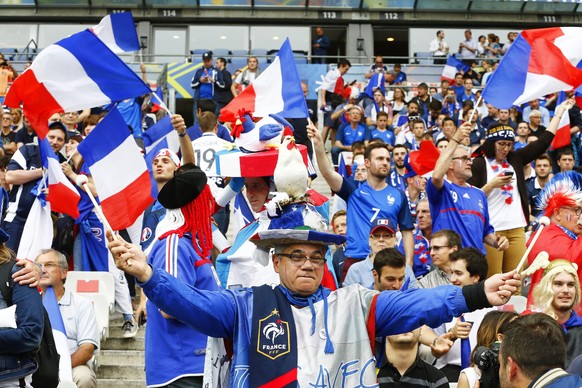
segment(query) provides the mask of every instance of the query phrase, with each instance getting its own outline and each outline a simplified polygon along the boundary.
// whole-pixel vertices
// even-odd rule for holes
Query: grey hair
[[[47,254],[53,254],[56,256],[58,264],[61,269],[68,270],[68,263],[66,258],[64,254],[54,249],[42,249],[37,257],[37,258],[42,255]]]

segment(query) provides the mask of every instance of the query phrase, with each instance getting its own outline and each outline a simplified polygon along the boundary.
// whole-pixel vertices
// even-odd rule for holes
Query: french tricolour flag
[[[461,72],[467,72],[470,68],[468,65],[457,59],[454,55],[450,55],[447,59],[447,61],[445,65],[441,76],[441,80],[447,80],[452,83],[454,80],[456,73]]]
[[[44,138],[48,130],[48,120],[53,113],[79,110],[89,107],[100,106],[150,93],[150,87],[97,37],[90,30],[85,30],[62,40],[46,48],[37,56],[32,65],[15,80],[6,97],[5,104],[11,107],[18,107],[22,104],[26,115],[39,137]]]
[[[556,149],[564,147],[569,146],[571,142],[570,125],[570,121],[568,111],[565,111],[563,115],[558,126],[558,129],[550,147],[552,149]]]
[[[56,347],[60,356],[59,365],[59,377],[60,381],[72,381],[72,373],[71,360],[64,323],[60,311],[55,293],[52,287],[47,287],[43,299],[43,304],[48,314],[51,325]]]
[[[483,98],[489,103],[498,108],[508,109],[513,105],[519,105],[550,93],[577,88],[582,84],[582,46],[579,42],[582,38],[582,27],[556,27],[543,29],[525,30],[519,35],[501,61],[497,69],[490,78],[483,92]]]
[[[110,14],[104,17],[97,26],[91,28],[91,31],[115,53],[118,54],[126,52],[137,51],[140,49],[139,41],[131,12],[123,12]]]
[[[281,47],[274,61],[240,94],[221,110],[220,121],[225,122],[234,122],[239,111],[243,109],[251,112],[254,117],[265,117],[272,113],[278,114],[286,118],[308,118],[309,114],[294,59],[289,39],[287,38]]]
[[[131,226],[154,199],[151,195],[151,182],[145,161],[142,154],[119,111],[115,107],[97,126],[78,147],[78,152],[82,154],[91,172],[100,199],[102,210],[113,230],[121,230]]]
[[[47,139],[45,139],[39,141],[39,148],[43,165],[46,170],[46,174],[47,186],[49,190],[47,198],[51,205],[51,210],[53,211],[67,214],[75,218],[79,218],[79,211],[78,206],[80,198],[80,194],[74,186],[64,174],[58,160]]]

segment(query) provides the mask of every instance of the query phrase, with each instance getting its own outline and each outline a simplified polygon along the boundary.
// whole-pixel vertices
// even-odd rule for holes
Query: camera
[[[495,342],[488,348],[484,346],[479,346],[475,351],[473,355],[473,362],[481,371],[480,386],[483,388],[496,388],[500,387],[499,376],[499,369],[500,367],[498,358],[501,342]]]

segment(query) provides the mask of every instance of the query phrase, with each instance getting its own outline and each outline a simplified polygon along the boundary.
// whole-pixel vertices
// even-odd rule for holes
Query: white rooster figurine
[[[280,147],[276,167],[274,171],[274,181],[277,191],[286,193],[291,198],[299,198],[304,197],[308,187],[308,173],[301,154],[295,143],[291,125],[283,119],[274,115],[270,115],[277,118],[279,122],[284,122],[285,128],[283,134],[284,138]]]
[[[246,112],[241,112],[237,121],[231,134],[234,138],[234,142],[239,149],[244,152],[258,152],[278,147],[280,136],[284,127],[274,119],[270,117],[265,117],[255,124],[251,115]]]

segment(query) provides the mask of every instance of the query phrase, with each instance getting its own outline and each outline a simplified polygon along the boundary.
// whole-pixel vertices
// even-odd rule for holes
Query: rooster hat
[[[268,229],[258,232],[249,239],[260,248],[268,249],[276,246],[301,243],[310,243],[322,245],[343,244],[346,240],[345,236],[337,235],[328,231],[328,224],[325,220],[317,211],[314,206],[308,203],[295,203],[284,205],[277,216],[271,217]]]

